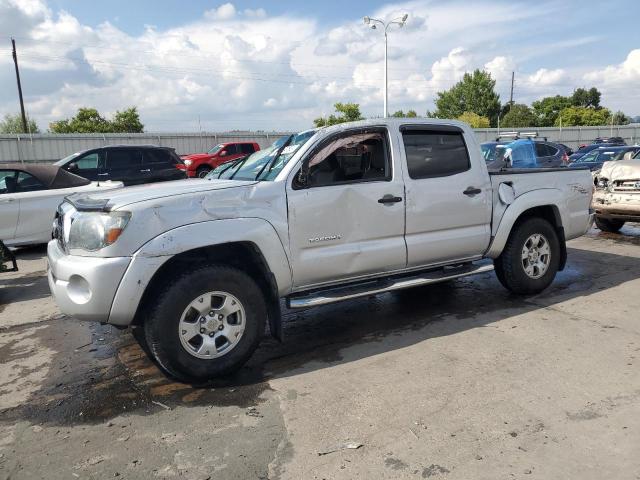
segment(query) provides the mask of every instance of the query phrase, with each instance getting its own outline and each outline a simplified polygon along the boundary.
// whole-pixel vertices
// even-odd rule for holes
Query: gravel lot
[[[569,479],[640,479],[640,227],[626,226],[619,235],[605,235],[596,230],[569,243],[569,265],[544,294],[524,299],[508,294],[492,274],[285,315],[285,343],[266,339],[248,366],[236,376],[204,389],[171,382],[147,359],[128,332],[72,320],[60,315],[48,292],[43,247],[19,251],[20,272],[0,275],[0,478],[23,479],[48,478],[325,479],[383,478],[502,479],[518,478]]]

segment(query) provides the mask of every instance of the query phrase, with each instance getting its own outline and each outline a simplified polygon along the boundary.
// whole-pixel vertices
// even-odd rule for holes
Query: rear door
[[[561,162],[561,157],[559,149],[547,143],[543,142],[534,142],[538,164],[541,167],[556,167],[560,166]]]
[[[402,145],[405,157],[406,223],[407,267],[416,267],[476,258],[482,255],[489,244],[492,205],[490,181],[479,151],[475,162],[471,162],[463,129],[453,126],[406,125],[401,128]]]
[[[184,178],[184,174],[176,168],[177,160],[172,156],[170,149],[154,148],[143,149],[143,163],[142,170],[143,174],[147,176],[147,182],[153,182],[174,180]]]
[[[13,170],[0,170],[0,239],[7,242],[14,239],[19,216],[19,200],[16,195],[17,175],[17,171]]]
[[[106,150],[106,166],[105,171],[100,173],[100,178],[107,180],[121,181],[126,185],[132,185],[144,183],[150,179],[147,175],[142,166],[142,154],[140,149],[128,148],[112,148]]]
[[[404,190],[401,171],[392,165],[392,160],[398,156],[397,144],[393,157],[391,139],[386,128],[378,127],[337,133],[322,141],[307,154],[305,160],[309,162],[308,182],[303,188],[297,181],[299,170],[290,176],[287,187],[291,257],[294,285],[297,289],[401,269],[406,266],[406,250],[404,240]]]

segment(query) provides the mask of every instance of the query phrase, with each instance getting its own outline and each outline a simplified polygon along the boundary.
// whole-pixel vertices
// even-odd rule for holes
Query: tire
[[[626,222],[623,220],[613,219],[609,219],[602,217],[596,216],[595,221],[596,226],[602,231],[607,232],[613,233],[617,233],[622,227]]]
[[[503,286],[512,292],[521,295],[537,294],[547,288],[552,282],[559,268],[561,252],[559,239],[555,230],[549,222],[541,218],[533,217],[520,222],[515,225],[500,256],[494,260],[495,271],[498,279]],[[525,249],[531,255],[527,258],[523,258]]]
[[[151,352],[148,346],[146,339],[144,328],[143,326],[131,326],[131,333],[134,338],[138,343],[141,348],[147,355],[151,356]]]
[[[211,170],[211,168],[207,166],[201,166],[197,168],[196,173],[196,177],[199,178],[204,178]]]
[[[149,309],[149,314],[144,323],[145,339],[152,357],[168,375],[180,381],[190,383],[202,383],[231,373],[240,368],[250,357],[257,347],[265,330],[265,323],[268,313],[265,297],[256,282],[244,272],[236,268],[211,264],[183,274],[165,286],[157,297],[158,302]],[[219,322],[217,313],[224,312],[224,306],[214,305],[214,300],[219,301],[219,297],[224,298],[238,310]],[[230,335],[225,333],[228,328],[243,329],[235,343]],[[218,342],[221,338],[230,344],[218,353]],[[229,319],[234,315],[242,320],[237,325],[231,325]],[[192,343],[186,341],[195,332]],[[190,314],[194,321],[186,323]],[[194,309],[193,305],[199,306],[200,313]],[[200,311],[212,309],[209,314]],[[205,334],[197,333],[205,330]],[[199,324],[206,320],[205,325]]]

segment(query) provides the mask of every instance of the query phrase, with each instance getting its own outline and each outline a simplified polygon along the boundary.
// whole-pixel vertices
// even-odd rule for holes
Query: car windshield
[[[218,144],[212,148],[206,153],[211,154],[215,154],[223,148],[223,146],[222,144]]]
[[[63,166],[67,164],[70,161],[78,156],[84,152],[76,152],[56,162],[54,162],[54,165],[59,166]]]
[[[217,169],[209,173],[206,178],[211,179],[218,178],[220,179],[272,181],[284,167],[289,160],[300,147],[315,134],[316,130],[310,130],[301,133],[281,138],[265,149],[260,150],[245,158],[233,163],[225,168]],[[287,146],[282,150],[280,156],[276,157],[277,153],[291,136],[291,139]]]
[[[481,143],[481,148],[482,154],[485,160],[485,162],[490,162],[494,160],[495,158],[496,148],[497,144],[493,143],[483,143],[482,145]]]

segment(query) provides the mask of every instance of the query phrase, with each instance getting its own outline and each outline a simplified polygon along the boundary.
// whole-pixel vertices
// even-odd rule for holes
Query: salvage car
[[[626,222],[640,222],[640,159],[635,158],[630,160],[623,160],[615,162],[606,162],[598,174],[596,181],[596,191],[593,198],[593,208],[596,214],[595,221],[597,227],[601,230],[607,232],[618,232]]]
[[[10,164],[0,164],[0,239],[8,246],[19,246],[33,244],[43,244],[51,240],[51,226],[56,214],[57,208],[65,196],[78,192],[98,192],[102,193],[124,187],[121,182],[93,182],[73,174],[58,166],[46,164]]]
[[[600,170],[605,162],[624,160],[632,158],[640,149],[640,146],[615,146],[613,147],[598,147],[569,165],[570,168],[587,167],[592,171]]]
[[[472,129],[466,124],[449,119],[371,119],[319,129],[312,136],[290,135],[283,144],[266,155],[252,154],[227,178],[174,182],[166,186],[133,187],[119,193],[73,196],[60,206],[53,239],[48,246],[48,281],[54,297],[63,312],[80,320],[99,321],[124,328],[129,326],[158,365],[170,376],[186,382],[202,382],[237,370],[254,353],[268,323],[271,334],[282,340],[281,299],[291,309],[307,308],[492,271],[506,288],[519,295],[537,294],[547,288],[568,260],[565,241],[583,235],[590,226],[592,181],[589,169],[502,169],[489,172]]]
[[[490,168],[499,168],[503,166],[510,166],[517,168],[544,168],[565,166],[569,164],[569,158],[565,150],[561,145],[546,141],[541,141],[527,138],[506,141],[486,142],[481,144],[481,148],[484,158]],[[509,156],[510,160],[508,165],[505,162],[505,155]]]
[[[227,142],[216,145],[206,153],[199,153],[180,156],[187,168],[187,173],[189,177],[203,178],[212,170],[223,163],[227,163],[247,156],[259,150],[260,146],[255,142]]]
[[[76,175],[95,181],[103,181],[110,180],[123,182],[125,186],[185,179],[187,176],[185,172],[186,168],[173,148],[150,145],[109,145],[72,154],[58,161],[54,164]]]

